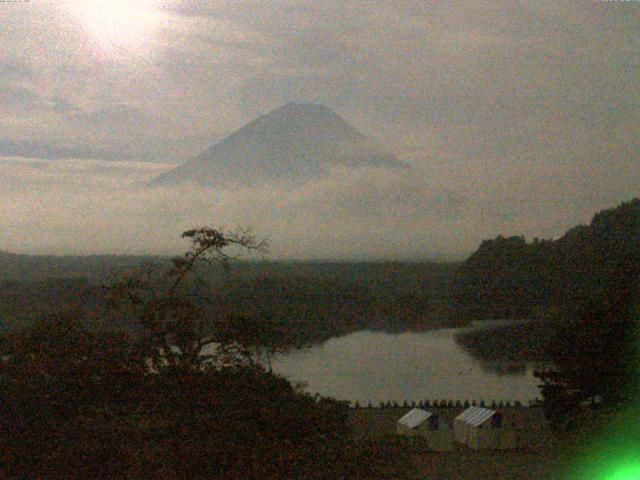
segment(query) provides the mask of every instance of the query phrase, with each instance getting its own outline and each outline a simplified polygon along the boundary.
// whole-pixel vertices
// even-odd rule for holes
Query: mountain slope
[[[560,307],[567,311],[607,304],[611,300],[612,292],[631,298],[640,297],[640,198],[636,198],[617,207],[595,214],[590,225],[574,227],[558,240],[536,240],[528,244],[523,237],[499,238],[484,241],[476,252],[459,267],[453,285],[453,296],[456,309],[467,318],[478,319],[509,318],[531,318]]]
[[[276,181],[297,180],[325,172],[331,165],[404,167],[405,164],[361,133],[324,105],[288,103],[256,119],[194,158],[155,179],[153,184],[175,184],[188,181],[210,186],[226,183],[253,184],[257,181]]]

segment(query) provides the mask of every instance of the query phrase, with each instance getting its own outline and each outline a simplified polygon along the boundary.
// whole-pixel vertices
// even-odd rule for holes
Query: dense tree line
[[[529,243],[522,237],[501,237],[483,242],[477,251],[460,266],[455,275],[452,291],[454,308],[458,315],[476,319],[499,318],[528,318],[542,316],[553,316],[559,313],[575,317],[587,304],[593,308],[606,306],[612,286],[619,285],[616,278],[629,268],[637,268],[637,252],[640,248],[640,199],[634,199],[613,209],[602,211],[594,216],[590,225],[574,227],[558,240],[537,240]]]
[[[273,322],[274,334],[290,344],[305,345],[366,328],[388,331],[418,330],[450,323],[448,288],[455,266],[449,264],[379,263],[299,263],[235,262],[232,274],[225,273],[221,266],[203,265],[198,266],[198,276],[214,288],[197,298],[203,308],[210,308],[217,311],[221,308],[252,318],[258,317]],[[97,277],[53,278],[43,280],[7,280],[0,283],[0,319],[9,328],[27,326],[40,316],[58,308],[89,301],[96,309],[104,300],[104,291],[98,287],[102,284]],[[117,277],[118,273],[133,269],[112,265],[103,271],[103,279]],[[148,258],[143,264],[166,268],[171,266],[167,260]],[[199,289],[199,284],[193,283],[194,290]],[[78,260],[78,268],[84,261]]]
[[[609,280],[609,288],[604,301],[599,299],[579,305],[573,317],[561,324],[558,330],[549,343],[547,348],[553,367],[536,374],[542,381],[541,389],[545,402],[547,416],[556,428],[565,429],[580,426],[580,412],[586,407],[594,413],[615,413],[635,404],[640,393],[640,250],[628,253],[627,262],[620,264]]]
[[[484,243],[460,268],[456,275],[454,290],[455,307],[458,313],[481,319],[501,317],[512,318],[542,316],[558,320],[550,331],[545,325],[534,325],[535,329],[512,327],[520,336],[540,330],[536,344],[529,340],[528,347],[536,345],[535,357],[550,362],[550,366],[537,374],[542,382],[541,389],[548,418],[557,429],[576,428],[584,411],[613,413],[633,403],[640,391],[640,343],[639,339],[640,305],[640,199],[635,199],[612,209],[603,211],[594,216],[590,225],[575,227],[558,240],[526,242],[523,237],[499,238]],[[475,351],[486,357],[513,345],[500,347],[502,340],[490,332],[483,335],[471,335],[463,340]]]
[[[156,257],[146,256],[112,255],[70,256],[36,255],[17,254],[0,250],[0,281],[17,281],[28,282],[47,280],[54,278],[78,278],[83,277],[90,280],[101,279],[109,272],[133,267],[143,262],[153,260],[160,260]]]

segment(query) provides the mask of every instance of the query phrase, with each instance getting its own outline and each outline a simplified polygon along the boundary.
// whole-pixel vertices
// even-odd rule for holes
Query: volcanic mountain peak
[[[189,181],[210,186],[231,183],[247,184],[267,180],[279,181],[296,180],[325,172],[331,165],[404,167],[405,164],[361,133],[346,121],[324,105],[300,103],[288,103],[256,119],[192,159],[155,179],[156,184],[173,184]]]

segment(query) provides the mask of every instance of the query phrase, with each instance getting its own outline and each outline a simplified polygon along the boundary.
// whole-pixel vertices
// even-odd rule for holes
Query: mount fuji
[[[341,117],[324,105],[301,103],[287,103],[249,123],[213,146],[179,166],[155,178],[151,183],[157,185],[173,185],[190,182],[206,186],[214,186],[230,184],[251,185],[263,182],[296,182],[327,172],[332,166],[361,167],[374,166],[404,169],[409,166],[360,132]]]

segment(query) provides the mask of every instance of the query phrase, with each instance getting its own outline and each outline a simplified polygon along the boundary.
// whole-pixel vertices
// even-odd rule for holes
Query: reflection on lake
[[[513,361],[488,363],[475,359],[456,342],[455,335],[465,330],[451,328],[415,333],[411,332],[391,334],[381,332],[361,331],[342,337],[330,339],[323,344],[277,356],[273,366],[275,371],[284,375],[294,382],[305,382],[309,392],[344,400],[357,401],[364,405],[370,401],[375,405],[382,401],[456,400],[517,401],[526,402],[540,396],[538,388],[539,380],[533,377],[533,365]]]

